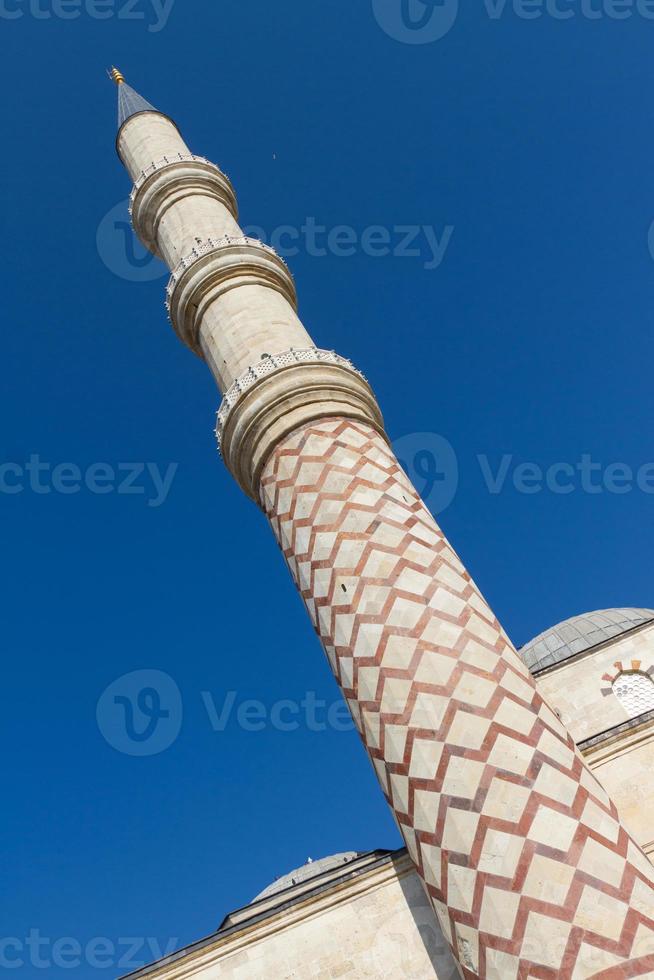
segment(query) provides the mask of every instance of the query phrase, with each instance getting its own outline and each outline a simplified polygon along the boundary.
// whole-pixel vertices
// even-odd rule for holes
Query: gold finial
[[[119,69],[113,66],[108,73],[109,77],[118,85],[124,84],[125,80],[123,75]]]

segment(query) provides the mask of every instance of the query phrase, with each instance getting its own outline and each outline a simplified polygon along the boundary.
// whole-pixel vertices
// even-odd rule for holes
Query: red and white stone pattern
[[[466,977],[519,978],[654,977],[654,868],[620,822],[614,806],[582,760],[571,737],[537,691],[530,674],[383,439],[367,425],[343,419],[318,420],[285,438],[270,457],[261,480],[262,503],[354,718],[411,855],[425,883],[440,922]]]

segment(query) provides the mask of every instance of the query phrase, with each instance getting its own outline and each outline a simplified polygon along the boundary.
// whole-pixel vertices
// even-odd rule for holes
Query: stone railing
[[[170,314],[170,303],[172,295],[179,280],[184,273],[201,258],[209,253],[233,246],[249,246],[264,250],[275,257],[286,266],[284,260],[276,253],[274,249],[257,239],[246,237],[239,237],[225,236],[217,239],[209,238],[198,243],[189,254],[183,257],[172,272],[166,290],[166,308]]]
[[[204,164],[225,177],[227,176],[216,165],[204,157],[191,154],[181,153],[171,154],[151,163],[141,171],[134,181],[133,188],[130,195],[129,206],[129,213],[132,215],[134,200],[138,192],[147,179],[159,171],[164,169],[169,166],[182,162],[192,162]]]
[[[216,435],[220,453],[221,449],[222,433],[229,414],[242,395],[261,379],[280,370],[297,364],[314,363],[325,363],[333,364],[346,368],[366,381],[365,376],[346,358],[339,355],[335,352],[312,347],[303,349],[292,348],[280,353],[263,355],[261,359],[236,380],[225,393],[217,414]]]

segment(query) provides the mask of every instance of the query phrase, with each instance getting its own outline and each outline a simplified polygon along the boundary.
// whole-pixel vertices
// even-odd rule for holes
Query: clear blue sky
[[[38,5],[5,0],[2,61],[4,206],[2,523],[4,551],[2,761],[6,797],[0,817],[3,846],[2,935],[21,941],[4,955],[25,960],[21,979],[43,976],[25,942],[33,929],[51,941],[40,953],[51,958],[54,940],[105,938],[117,947],[107,967],[52,968],[52,976],[108,976],[122,973],[123,936],[191,942],[291,867],[338,850],[397,846],[400,842],[356,735],[337,731],[244,731],[232,714],[223,732],[211,729],[206,691],[219,711],[228,693],[272,705],[310,693],[331,704],[339,694],[263,518],[229,478],[216,454],[213,427],[219,397],[207,369],[178,342],[165,318],[162,276],[154,278],[131,259],[111,218],[95,243],[103,217],[127,197],[130,183],[115,154],[115,92],[103,72],[115,60],[141,94],[175,118],[193,150],[220,163],[236,184],[244,224],[350,226],[359,235],[372,226],[453,228],[442,263],[431,269],[427,237],[420,237],[419,256],[311,255],[303,243],[290,263],[297,280],[301,314],[317,343],[352,357],[366,372],[381,400],[389,431],[422,470],[433,432],[452,444],[460,482],[441,524],[517,644],[571,614],[612,605],[652,606],[653,495],[635,487],[630,493],[586,493],[578,470],[571,494],[519,492],[522,464],[626,463],[635,471],[652,461],[652,334],[654,271],[647,235],[654,216],[653,20],[583,17],[580,3],[569,3],[572,19],[523,19],[509,4],[493,19],[483,3],[466,4],[447,35],[429,44],[404,43],[389,34],[399,3],[368,1],[177,0],[164,26],[150,0],[139,0],[126,20],[125,0],[103,7],[103,20],[87,0],[79,7]],[[184,706],[181,731],[168,750],[144,757],[125,755],[108,743],[96,721],[96,707],[107,685],[136,670],[160,671],[172,678]],[[136,462],[178,467],[161,507],[145,473],[134,481],[145,493],[53,492],[53,467],[70,462],[83,475]],[[511,457],[501,493],[490,494],[478,456],[495,472],[505,454]],[[26,466],[34,456],[43,466],[36,492]]]

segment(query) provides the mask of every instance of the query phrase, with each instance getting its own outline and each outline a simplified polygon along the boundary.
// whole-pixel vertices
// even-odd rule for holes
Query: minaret
[[[171,271],[166,306],[178,337],[207,363],[223,396],[216,429],[224,463],[242,488],[266,514],[363,740],[387,800],[464,976],[493,978],[654,976],[654,868],[620,821],[615,807],[584,763],[570,735],[538,693],[531,676],[467,572],[393,456],[374,394],[362,374],[342,355],[317,348],[298,317],[295,286],[288,268],[272,249],[242,234],[232,184],[216,165],[191,153],[173,121],[135,93],[114,68],[119,98],[118,152],[134,183],[130,206],[134,229],[147,248],[165,260]]]

